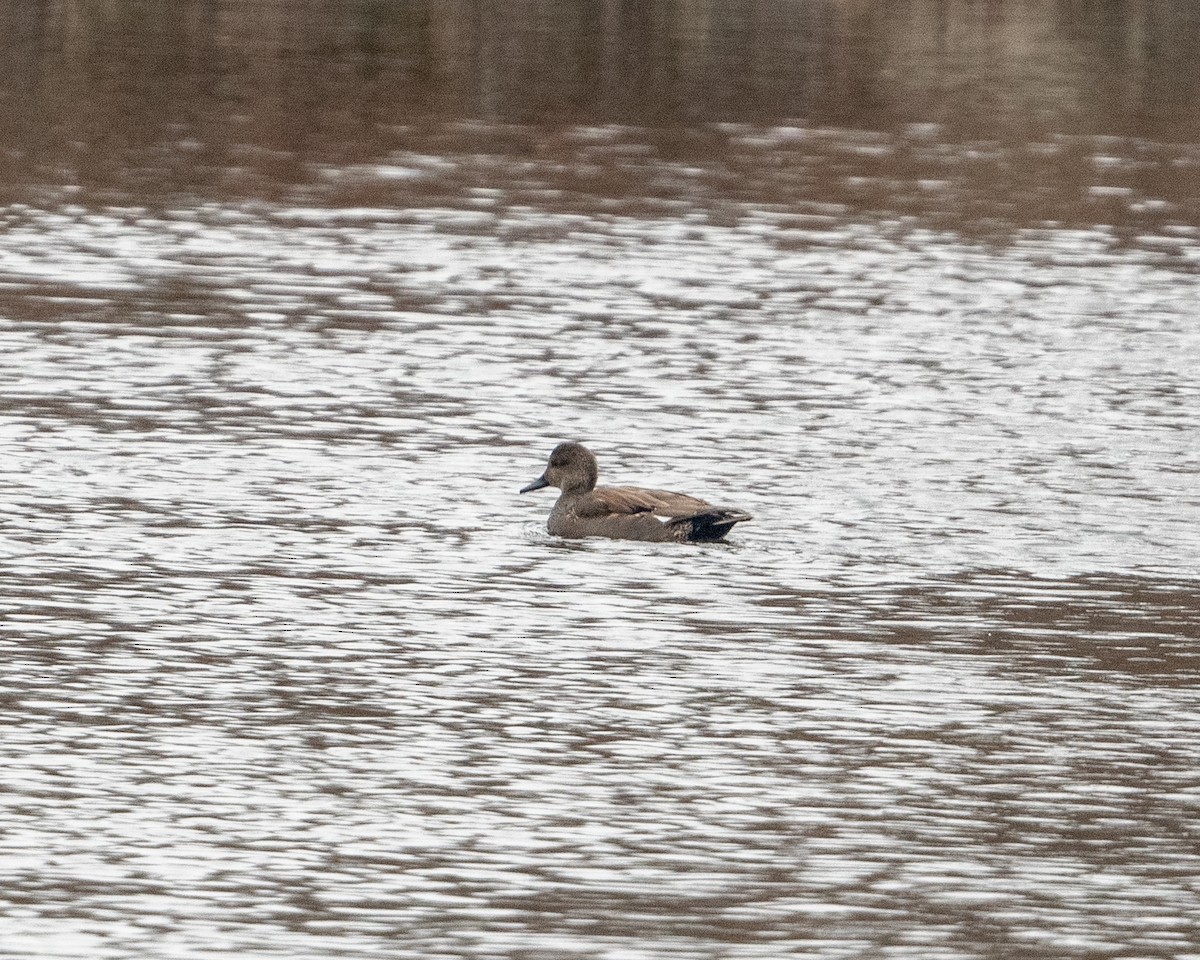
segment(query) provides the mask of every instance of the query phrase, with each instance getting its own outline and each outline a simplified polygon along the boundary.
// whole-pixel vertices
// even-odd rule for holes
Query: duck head
[[[598,477],[598,467],[594,455],[580,443],[572,442],[564,442],[555,447],[551,454],[546,468],[540,477],[520,490],[524,493],[550,486],[556,487],[565,493],[588,492],[595,487]]]

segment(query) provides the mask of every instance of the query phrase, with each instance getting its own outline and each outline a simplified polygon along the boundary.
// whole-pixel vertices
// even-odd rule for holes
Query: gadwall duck
[[[551,535],[572,538],[593,536],[644,541],[708,542],[722,540],[736,523],[752,519],[750,515],[740,510],[714,506],[703,500],[677,493],[633,487],[596,487],[598,468],[594,455],[582,444],[566,441],[555,448],[541,477],[520,490],[524,493],[550,486],[559,488],[561,493],[548,519],[547,530]]]

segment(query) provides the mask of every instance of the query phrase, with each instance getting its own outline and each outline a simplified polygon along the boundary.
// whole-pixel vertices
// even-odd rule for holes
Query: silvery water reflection
[[[246,135],[229,157],[185,140],[124,167],[119,138],[94,146],[101,170],[56,153],[50,167],[95,176],[47,178],[35,144],[4,160],[20,173],[0,231],[0,633],[5,669],[0,706],[0,957],[641,957],[646,958],[1196,956],[1200,863],[1200,694],[1196,694],[1200,524],[1194,146],[1056,130],[1028,142],[988,141],[934,124],[870,131],[749,117],[674,131],[591,122],[559,128],[434,120],[366,144],[298,149],[296,181],[270,166],[271,138]],[[542,529],[550,502],[515,495],[563,437],[587,439],[607,476],[728,498],[756,515],[721,548],[550,540]],[[223,116],[223,95],[198,91],[196,116]],[[57,79],[94,69],[74,45]]]
[[[208,208],[197,211],[18,211],[6,231],[5,589],[8,679],[5,949],[15,956],[252,955],[603,956],[978,955],[978,950],[1071,956],[1120,947],[1178,956],[1195,936],[1196,825],[1195,402],[1192,277],[1093,235],[1029,235],[1004,251],[866,224],[825,225],[779,249],[773,216],[748,210],[735,226],[538,213]],[[549,541],[540,528],[549,504],[519,502],[513,492],[559,436],[595,437],[607,471],[659,483],[687,477],[736,494],[760,518],[725,549]]]

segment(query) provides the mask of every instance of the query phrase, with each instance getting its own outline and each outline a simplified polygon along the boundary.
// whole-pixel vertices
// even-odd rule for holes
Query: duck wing
[[[597,517],[609,515],[627,515],[647,513],[666,518],[679,518],[690,517],[714,509],[712,505],[703,500],[678,493],[634,487],[599,487],[580,498],[574,509],[576,514],[582,517]]]

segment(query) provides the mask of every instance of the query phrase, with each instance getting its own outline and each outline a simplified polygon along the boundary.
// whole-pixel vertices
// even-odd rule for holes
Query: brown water
[[[0,19],[0,958],[474,958],[626,960],[1200,958],[1200,89],[1200,13],[1181,3],[630,3],[9,2]],[[587,440],[608,479],[681,489],[745,508],[756,517],[717,547],[554,541],[543,532],[551,494],[516,495],[561,438]]]

